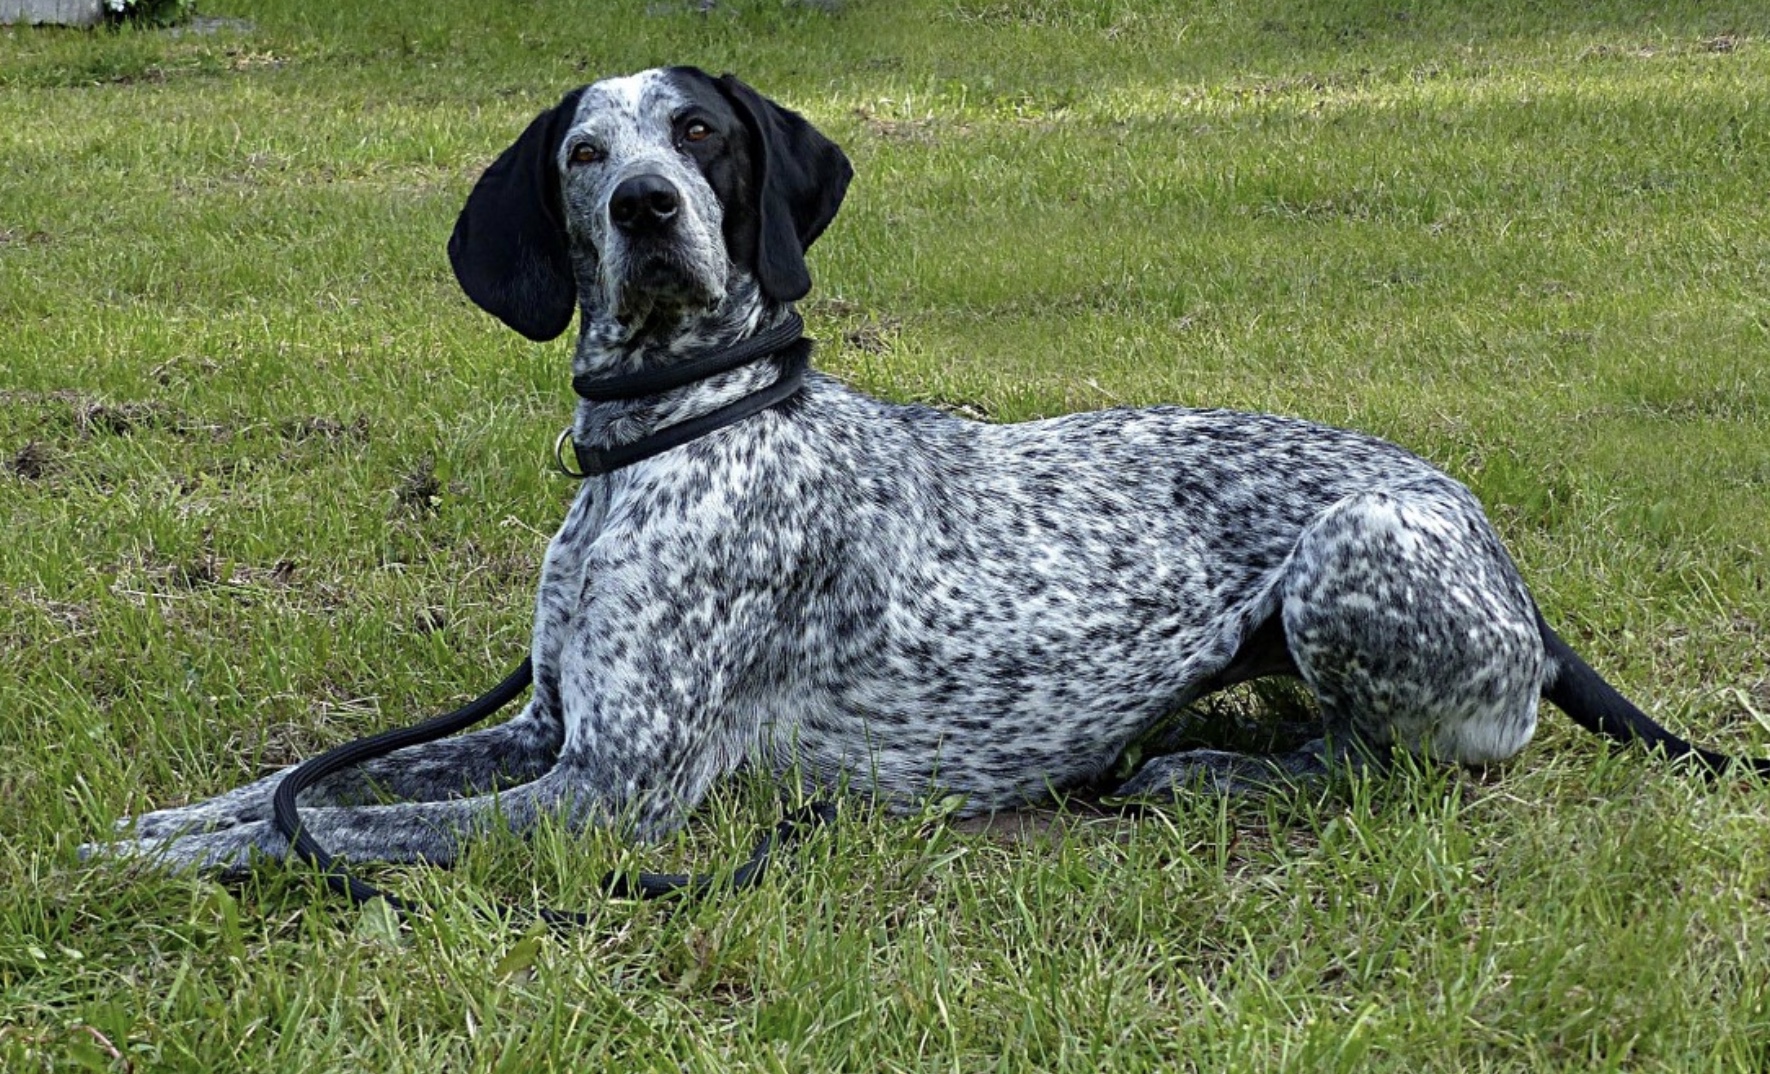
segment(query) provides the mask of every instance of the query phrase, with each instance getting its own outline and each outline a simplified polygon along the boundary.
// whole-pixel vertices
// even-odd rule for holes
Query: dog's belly
[[[1184,703],[1229,662],[1247,629],[1271,606],[1267,596],[1279,556],[1260,569],[1227,570],[1196,532],[1135,506],[1132,488],[1101,485],[1057,491],[1041,482],[1039,468],[997,470],[981,490],[972,483],[943,482],[918,509],[861,520],[869,548],[891,550],[889,561],[870,560],[839,578],[805,655],[815,668],[835,653],[796,726],[795,757],[813,771],[874,788],[889,800],[911,801],[937,791],[964,794],[972,811],[1011,807],[1100,777],[1132,736]]]
[[[810,706],[800,705],[795,755],[816,773],[838,772],[891,798],[914,799],[936,790],[962,793],[977,811],[1012,806],[1100,777],[1131,737],[1191,698],[1229,662],[1243,637],[1270,604],[1258,583],[1240,599],[1217,602],[1195,557],[1183,548],[1111,547],[1080,542],[1055,548],[1035,543],[1023,547],[1024,555],[944,564],[932,558],[900,578],[895,597],[844,627],[846,659],[823,678]]]

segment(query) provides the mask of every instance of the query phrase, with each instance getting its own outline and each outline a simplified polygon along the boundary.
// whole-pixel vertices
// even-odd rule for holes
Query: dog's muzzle
[[[610,291],[611,306],[622,320],[647,317],[660,308],[711,306],[719,300],[724,281],[708,268],[713,251],[704,247],[702,232],[694,223],[684,193],[676,183],[658,172],[645,172],[621,179],[610,196],[607,209],[611,233],[617,237],[621,255],[606,264],[615,274]]]

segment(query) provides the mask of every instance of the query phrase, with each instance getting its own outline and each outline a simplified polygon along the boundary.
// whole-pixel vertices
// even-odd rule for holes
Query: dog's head
[[[800,116],[772,102],[729,74],[717,79],[695,68],[677,67],[604,80],[571,92],[555,107],[540,114],[480,177],[458,219],[447,249],[458,280],[472,301],[532,340],[552,340],[565,330],[578,303],[589,316],[635,325],[657,316],[680,316],[717,308],[740,279],[753,280],[767,300],[790,303],[811,287],[803,254],[834,217],[853,172],[844,154]]]

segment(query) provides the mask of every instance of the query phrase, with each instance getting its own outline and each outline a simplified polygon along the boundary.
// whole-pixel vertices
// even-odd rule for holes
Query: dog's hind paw
[[[1254,755],[1207,749],[1191,750],[1153,758],[1110,796],[1115,799],[1137,799],[1172,798],[1191,793],[1243,796],[1267,795],[1320,783],[1331,774],[1324,741],[1318,739],[1293,752],[1273,755]]]

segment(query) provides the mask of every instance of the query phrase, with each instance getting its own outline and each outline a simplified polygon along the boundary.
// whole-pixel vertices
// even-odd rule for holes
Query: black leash
[[[515,670],[487,693],[456,710],[407,728],[397,728],[353,741],[301,764],[279,784],[272,801],[274,823],[295,853],[321,870],[332,888],[358,905],[380,897],[402,914],[412,908],[407,902],[361,881],[335,862],[334,857],[300,826],[297,799],[300,793],[331,774],[411,745],[431,742],[458,732],[499,711],[533,682],[532,661],[526,658]]]
[[[410,727],[394,729],[347,743],[301,764],[280,783],[273,797],[273,822],[296,855],[318,868],[334,890],[358,905],[379,898],[402,914],[416,911],[416,905],[361,881],[333,858],[300,824],[298,795],[328,776],[406,747],[432,742],[468,728],[505,707],[533,683],[533,662],[528,658],[487,693],[460,708]],[[606,473],[663,452],[785,401],[803,386],[809,345],[797,347],[776,383],[707,414],[672,425],[632,443],[604,450],[573,444],[580,472],[560,468],[575,479]],[[751,887],[762,878],[776,851],[795,843],[809,827],[834,821],[835,809],[832,803],[818,802],[788,813],[757,845],[724,885],[712,874],[614,873],[603,882],[608,896],[623,899],[652,899],[681,893],[703,895],[724,887],[734,891]],[[573,390],[588,401],[612,401],[658,394],[800,345],[803,321],[792,312],[780,325],[722,350],[676,366],[600,381],[583,376],[573,377]],[[591,920],[586,913],[540,909],[539,917],[556,926],[582,926]],[[556,446],[556,457],[570,434],[569,427]]]

